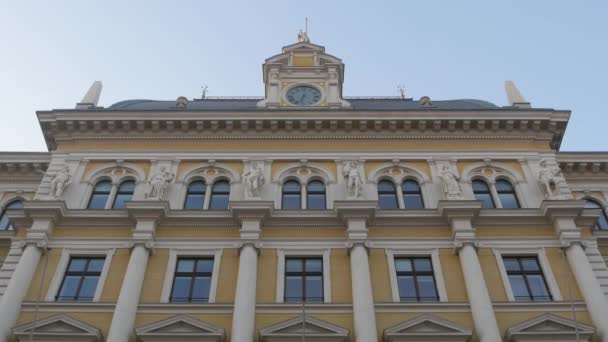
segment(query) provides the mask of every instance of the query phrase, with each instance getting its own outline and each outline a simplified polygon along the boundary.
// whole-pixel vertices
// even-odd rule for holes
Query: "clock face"
[[[321,97],[321,92],[317,89],[313,87],[307,86],[299,86],[291,88],[287,92],[286,97],[288,101],[292,104],[297,105],[311,105],[316,103],[320,101]]]

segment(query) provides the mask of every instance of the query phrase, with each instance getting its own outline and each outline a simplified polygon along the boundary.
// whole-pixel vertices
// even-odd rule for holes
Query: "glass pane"
[[[608,219],[605,213],[603,211],[599,217],[598,222],[596,225],[597,229],[604,230],[608,230]]]
[[[5,209],[21,209],[23,208],[23,204],[22,201],[17,200],[12,202],[8,205],[7,205]]]
[[[94,192],[99,193],[110,193],[112,186],[111,182],[107,181],[103,181],[98,183],[97,183],[94,189]]]
[[[83,272],[85,269],[87,260],[82,258],[75,258],[71,259],[70,264],[68,268],[68,271],[73,272]]]
[[[307,259],[306,258],[305,263],[306,272],[322,272],[322,263],[321,259]]]
[[[126,207],[126,203],[127,201],[131,201],[132,197],[132,194],[117,194],[115,200],[113,207],[113,209],[125,209]]]
[[[181,259],[183,260],[178,260],[178,263],[176,272],[193,272],[194,268],[195,261],[192,259]]]
[[[209,297],[211,277],[196,277],[194,283],[192,297],[194,302],[195,300],[207,302]]]
[[[88,209],[104,209],[106,204],[109,197],[109,195],[105,194],[93,194],[91,197],[88,207]]]
[[[508,181],[502,180],[498,180],[495,184],[496,190],[499,192],[509,192],[513,193],[514,191],[514,189],[512,185]]]
[[[544,279],[543,275],[528,275],[527,278],[530,289],[534,300],[546,301],[550,300],[549,292],[548,291]]]
[[[97,287],[98,280],[98,276],[88,276],[83,279],[83,280],[78,298],[79,300],[84,301],[92,301]]]
[[[3,211],[1,216],[0,217],[0,230],[5,230],[9,229],[9,220],[8,216],[5,211]]]
[[[486,192],[489,193],[489,188],[487,184],[484,181],[476,180],[472,182],[473,191],[476,193],[478,192],[482,193]]]
[[[325,193],[325,187],[323,183],[319,181],[310,181],[307,186],[307,190],[308,192],[312,192]]]
[[[171,302],[187,302],[189,299],[189,294],[191,281],[191,277],[175,277],[174,284],[171,297]]]
[[[102,271],[105,259],[90,259],[87,269],[88,272],[100,272]]]
[[[283,194],[282,207],[282,209],[301,209],[300,196],[300,194],[294,195]]]
[[[206,185],[204,182],[200,181],[191,182],[188,188],[188,193],[194,193],[192,192],[201,193],[205,193],[206,189]]]
[[[436,301],[438,296],[435,287],[433,276],[419,276],[417,277],[419,293],[421,301]]]
[[[402,190],[404,193],[407,192],[411,192],[418,193],[420,192],[420,188],[418,183],[416,181],[410,180],[406,180],[402,185]]]
[[[521,262],[524,271],[539,271],[540,269],[538,262],[536,258],[523,258],[522,257]]]
[[[58,300],[73,300],[77,293],[77,292],[81,277],[79,276],[65,276],[61,289],[58,296]]]
[[[196,270],[196,272],[204,272],[211,273],[213,269],[213,259],[199,259],[197,263]]]
[[[510,275],[509,280],[514,296],[516,300],[530,300],[530,297],[524,280],[523,276],[519,275]]]
[[[378,184],[378,192],[383,192],[396,193],[396,191],[395,187],[393,183],[389,181],[380,181]]]
[[[518,208],[520,207],[517,200],[516,195],[511,193],[500,193],[502,194],[498,194],[498,196],[503,208],[514,209],[514,208]]]
[[[326,199],[324,194],[310,194],[309,192],[308,196],[307,207],[309,209],[315,210],[319,210],[326,209]]]
[[[416,290],[414,282],[414,278],[411,276],[399,276],[398,279],[399,293],[402,300],[406,299],[407,300],[416,300]]]
[[[426,258],[422,258],[418,259],[418,258],[414,260],[414,265],[417,272],[419,272],[432,271],[431,260]]]
[[[189,194],[191,195],[187,195],[184,207],[186,209],[202,209],[203,207],[204,199],[204,195],[195,195]]]
[[[223,195],[214,194],[211,198],[211,203],[210,201],[209,209],[214,210],[224,210],[228,208],[229,200],[229,196],[227,195],[221,194]]]
[[[412,267],[411,260],[409,259],[395,259],[395,263],[396,271],[399,272],[410,272],[412,271]]]
[[[230,189],[230,186],[228,182],[226,181],[219,181],[215,183],[214,183],[212,188],[213,192],[220,193],[229,193]]]
[[[479,193],[475,194],[475,199],[483,202],[482,204],[482,208],[495,208],[492,198],[490,194],[477,194]]]
[[[306,294],[305,294],[307,301],[318,302],[323,302],[323,281],[321,276],[307,276],[306,279]]]
[[[396,196],[393,194],[389,194],[387,195],[383,194],[379,194],[379,200],[378,198],[379,203],[379,207],[382,209],[398,209],[398,202]]]
[[[601,208],[601,207],[597,202],[590,200],[586,200],[585,204],[585,208]]]
[[[405,194],[404,196],[404,200],[405,208],[410,209],[424,209],[424,206],[421,195],[415,194]]]
[[[286,271],[289,272],[303,272],[303,264],[302,259],[286,259]]]
[[[505,267],[507,271],[517,271],[521,270],[520,267],[518,260],[515,258],[505,258],[503,259]]]
[[[300,193],[301,189],[300,187],[300,183],[296,181],[288,181],[284,183],[283,188],[283,192],[291,192]]]
[[[118,191],[124,193],[133,193],[135,188],[135,182],[131,181],[126,181],[122,183],[121,183],[119,187]]]
[[[299,276],[287,276],[285,282],[285,302],[300,302],[302,299],[302,278]]]

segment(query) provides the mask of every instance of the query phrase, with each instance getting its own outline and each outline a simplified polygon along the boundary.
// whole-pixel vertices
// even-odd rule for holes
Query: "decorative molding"
[[[102,341],[103,339],[100,329],[66,315],[65,314],[55,315],[29,323],[20,325],[13,328],[13,334],[19,342],[25,342],[33,340],[40,341],[89,341],[93,342]]]
[[[300,342],[304,336],[307,341],[340,342],[345,342],[349,341],[349,331],[344,328],[328,322],[312,317],[309,315],[303,316],[301,315],[294,318],[268,326],[264,328],[260,329],[260,342]]]
[[[166,319],[151,323],[135,329],[135,334],[138,340],[143,342],[166,341],[182,341],[221,342],[225,342],[225,330],[212,324],[184,314],[171,317]]]
[[[383,342],[433,341],[438,342],[457,341],[464,342],[469,341],[472,336],[472,330],[454,322],[428,314],[423,314],[411,319],[400,323],[394,326],[385,329],[383,335]]]
[[[548,340],[569,342],[586,341],[590,341],[595,329],[591,326],[555,315],[551,314],[545,314],[519,323],[507,329],[506,334],[506,341],[515,342],[529,342],[543,340]]]

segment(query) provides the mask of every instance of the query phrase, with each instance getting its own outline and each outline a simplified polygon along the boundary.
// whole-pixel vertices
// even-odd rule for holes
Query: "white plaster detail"
[[[445,342],[449,341],[460,342],[468,342],[472,336],[472,330],[453,322],[428,314],[423,314],[414,318],[407,320],[396,325],[385,329],[383,335],[383,342],[413,342],[426,341]]]
[[[568,342],[591,341],[591,338],[594,333],[594,327],[552,314],[545,314],[518,323],[506,330],[506,341],[511,342],[527,342],[546,341]]]
[[[285,277],[285,261],[286,257],[299,257],[322,256],[323,268],[323,296],[324,294],[323,303],[331,303],[331,271],[330,267],[331,263],[331,248],[291,248],[287,249],[281,248],[277,250],[277,273],[276,296],[276,303],[284,303]]]
[[[316,318],[308,314],[304,316],[300,315],[291,319],[268,326],[260,329],[260,342],[299,342],[304,338],[308,341],[331,342],[345,342],[349,341],[349,331],[342,327]]]
[[[225,330],[212,324],[184,314],[180,314],[172,317],[145,325],[136,329],[135,334],[140,342],[146,342],[196,341],[205,342],[225,342]]]
[[[28,342],[33,340],[42,342],[61,341],[70,341],[93,342],[102,341],[103,337],[100,329],[64,314],[55,315],[32,322],[20,325],[13,328],[13,334],[19,342]]]

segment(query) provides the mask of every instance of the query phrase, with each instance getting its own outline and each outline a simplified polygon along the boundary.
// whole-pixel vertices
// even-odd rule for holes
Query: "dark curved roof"
[[[187,108],[178,108],[175,101],[168,101],[148,100],[142,99],[121,101],[110,106],[105,110],[128,111],[163,111],[172,110],[213,111],[268,110],[256,107],[256,103],[262,98],[210,98],[202,100],[193,100],[188,103]],[[498,109],[499,107],[487,101],[471,99],[464,99],[437,101],[432,101],[432,105],[428,106],[421,106],[419,102],[411,99],[391,98],[346,98],[352,105],[352,110],[419,110],[423,109],[436,110],[465,110]]]

